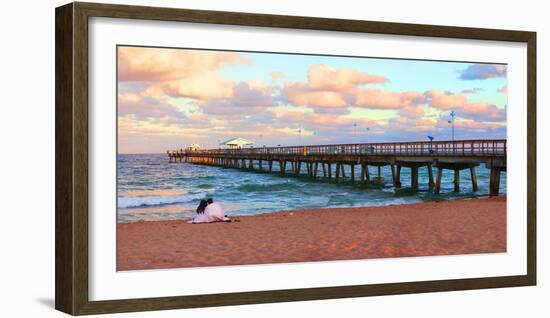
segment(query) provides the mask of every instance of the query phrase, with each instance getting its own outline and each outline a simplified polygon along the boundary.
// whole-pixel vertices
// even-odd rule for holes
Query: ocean
[[[410,191],[410,169],[402,168],[401,173],[402,189],[395,189],[391,183],[391,170],[389,166],[383,167],[381,173],[387,182],[383,186],[372,183],[362,184],[345,180],[337,184],[322,177],[315,179],[304,176],[297,177],[287,174],[243,171],[236,169],[180,163],[169,163],[166,154],[119,154],[117,161],[117,222],[131,222],[161,220],[172,220],[190,217],[194,212],[201,199],[211,198],[220,203],[229,216],[253,215],[281,211],[312,208],[345,207],[380,206],[487,196],[489,192],[489,170],[482,165],[477,168],[479,192],[471,193],[471,182],[469,170],[462,170],[460,177],[461,193],[453,193],[453,171],[444,170],[440,195],[434,195],[428,190],[428,173],[426,168],[419,168],[419,191]],[[500,194],[506,194],[506,173],[501,174]],[[370,177],[376,176],[376,167],[370,167]],[[356,166],[356,179],[360,176],[360,168]],[[273,164],[273,170],[278,172],[278,164]],[[346,166],[348,180],[350,166]],[[304,164],[301,171],[306,171]],[[434,168],[434,179],[437,174]],[[322,173],[320,166],[318,175]]]

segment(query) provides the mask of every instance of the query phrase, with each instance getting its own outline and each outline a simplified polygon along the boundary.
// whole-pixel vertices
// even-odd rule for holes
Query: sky
[[[426,141],[428,135],[440,140],[451,140],[450,111],[457,113],[454,119],[455,139],[506,139],[507,65],[362,57],[325,56],[293,54],[118,46],[117,50],[118,120],[118,153],[163,153],[169,149],[178,149],[197,142],[202,148],[218,148],[221,142],[239,137],[254,141],[255,147],[274,146],[404,141]]]

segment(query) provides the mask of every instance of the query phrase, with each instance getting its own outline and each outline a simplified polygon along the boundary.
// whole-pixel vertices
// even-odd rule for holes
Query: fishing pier
[[[499,192],[501,172],[506,171],[506,140],[457,140],[455,141],[405,142],[371,143],[325,145],[315,145],[234,149],[211,149],[167,150],[170,163],[183,162],[240,169],[244,171],[257,171],[273,173],[290,173],[297,176],[306,175],[312,178],[325,178],[337,182],[347,177],[345,166],[349,166],[349,177],[352,181],[365,182],[371,180],[369,166],[376,167],[378,180],[381,176],[380,167],[390,166],[393,185],[398,188],[402,187],[401,172],[403,168],[410,169],[410,187],[414,190],[418,190],[418,169],[425,166],[428,170],[429,188],[436,194],[440,193],[443,169],[454,171],[454,192],[460,192],[460,171],[469,170],[471,178],[473,193],[478,191],[476,168],[482,164],[490,170],[490,186],[489,195],[497,196]],[[278,171],[274,171],[273,165],[278,165]],[[436,170],[435,181],[433,170]]]

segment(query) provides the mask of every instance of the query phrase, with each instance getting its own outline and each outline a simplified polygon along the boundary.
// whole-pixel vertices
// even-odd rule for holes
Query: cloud
[[[430,132],[433,130],[437,120],[430,118],[422,118],[418,117],[414,118],[413,117],[401,116],[402,117],[393,118],[389,120],[388,125],[392,131],[423,132],[421,133]]]
[[[278,124],[284,126],[289,125],[290,122],[302,127],[310,127],[310,129],[316,128],[324,130],[329,128],[348,129],[353,129],[353,124],[356,123],[362,127],[373,127],[379,124],[375,121],[365,117],[359,118],[355,118],[347,116],[336,116],[332,114],[326,114],[314,112],[309,109],[291,107],[293,108],[276,108],[271,111]]]
[[[228,98],[223,98],[211,99],[203,103],[199,104],[205,114],[228,115],[242,116],[260,112],[275,104],[274,100],[271,95],[271,88],[258,81],[253,81],[251,82],[241,82],[235,85],[233,89],[233,94]]]
[[[133,115],[138,119],[172,117],[170,118],[181,119],[186,118],[185,114],[181,112],[173,106],[167,103],[152,97],[131,93],[119,93],[118,98],[118,116]]]
[[[422,105],[409,105],[402,108],[399,113],[400,115],[411,118],[417,118],[421,116],[425,113],[425,107]]]
[[[325,108],[346,107],[348,103],[341,92],[312,90],[307,83],[299,82],[291,82],[287,81],[284,85],[284,94],[288,101],[296,105],[304,105]]]
[[[204,100],[219,98],[229,98],[233,96],[234,92],[234,83],[225,79],[216,73],[214,72],[205,72],[185,79],[161,82],[157,84],[152,85],[146,89],[145,93],[152,96],[159,96],[168,95],[174,97],[185,97]]]
[[[384,83],[388,81],[385,77],[376,75],[371,75],[365,72],[361,72],[348,68],[335,69],[329,65],[322,64],[313,66],[308,69],[308,86],[311,90],[328,91],[343,91],[351,89],[363,84],[375,84]]]
[[[461,129],[466,130],[472,132],[482,132],[493,129],[497,129],[503,127],[502,125],[494,123],[486,122],[482,122],[471,119],[467,119],[459,118],[461,119],[455,120],[454,125],[455,129]],[[449,129],[450,125],[447,118],[441,118],[438,119],[436,126],[445,129]]]
[[[145,94],[160,97],[167,95],[173,97],[185,97],[199,100],[204,102],[215,100],[226,100],[241,104],[246,103],[254,103],[260,105],[265,105],[267,100],[267,96],[271,94],[273,87],[267,85],[257,80],[237,83],[226,80],[214,72],[211,72],[195,76],[191,79],[165,82],[151,86],[146,89]]]
[[[251,62],[241,54],[236,52],[229,52],[198,50],[130,47],[118,47],[118,75],[119,85],[128,85],[125,83],[143,83],[145,94],[153,97],[160,98],[166,95],[174,97],[184,97],[202,100],[229,98],[234,95],[234,83],[222,77],[218,72],[220,68],[226,65],[243,64],[250,64]]]
[[[284,98],[290,104],[313,107],[317,113],[349,113],[348,106],[376,109],[399,109],[408,106],[423,103],[425,98],[422,92],[395,92],[379,88],[364,87],[368,84],[377,84],[389,82],[385,76],[373,75],[364,72],[360,72],[347,68],[337,69],[325,64],[312,66],[308,70],[308,78],[306,82],[300,81],[296,82],[286,81],[282,90]]]
[[[353,93],[353,97],[355,98],[354,105],[374,109],[398,109],[413,105],[424,103],[425,96],[419,92],[395,92],[379,89],[356,89]]]
[[[484,102],[471,102],[462,93],[442,92],[433,90],[425,93],[425,94],[429,101],[430,106],[443,110],[453,110],[458,113],[458,116],[485,121],[502,121],[506,120],[506,111],[492,104]]]
[[[311,90],[307,84],[299,82],[286,82],[283,90],[286,98],[291,103],[297,105],[311,106],[317,111],[335,108],[346,108],[350,106],[361,107],[373,109],[400,109],[407,106],[420,104],[425,102],[425,97],[423,93],[419,92],[394,92],[387,90],[375,88],[354,88],[347,90],[340,91],[320,90]]]
[[[175,49],[161,48],[127,47],[118,47],[118,77],[119,81],[144,81],[148,82],[157,81],[167,81],[189,79],[207,72],[211,72],[219,69],[225,65],[245,63],[250,64],[251,62],[241,54],[236,52],[229,52],[198,50]]]
[[[485,64],[473,64],[468,67],[460,72],[459,79],[466,80],[482,80],[491,78],[506,77],[507,75],[507,66],[503,65]]]

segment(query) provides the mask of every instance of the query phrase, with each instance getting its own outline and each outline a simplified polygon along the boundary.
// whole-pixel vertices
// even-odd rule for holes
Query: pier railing
[[[300,156],[317,155],[384,155],[407,156],[427,156],[440,157],[444,156],[463,157],[505,157],[507,149],[507,140],[455,140],[457,141],[409,142],[371,143],[345,144],[321,145],[287,146],[283,147],[268,147],[233,149],[216,149],[194,150],[184,150],[183,153],[187,155],[196,155],[200,156],[209,155],[294,155]]]

